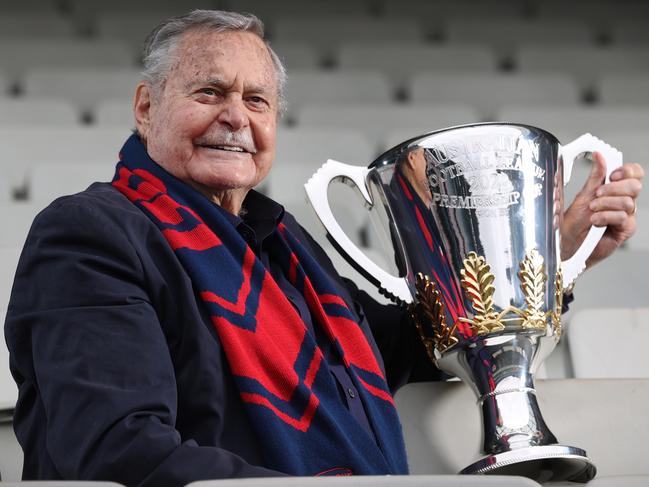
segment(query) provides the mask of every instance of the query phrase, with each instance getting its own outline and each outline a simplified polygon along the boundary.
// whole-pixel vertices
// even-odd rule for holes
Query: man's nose
[[[219,112],[217,119],[220,123],[227,125],[235,132],[248,125],[248,118],[243,100],[239,97],[229,95],[223,103]]]

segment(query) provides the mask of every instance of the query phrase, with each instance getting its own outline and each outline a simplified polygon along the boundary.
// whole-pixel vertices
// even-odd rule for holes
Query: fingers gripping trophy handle
[[[578,156],[585,152],[601,152],[607,164],[605,182],[608,183],[611,172],[622,165],[623,159],[622,152],[601,140],[588,133],[583,135],[561,148],[561,156],[563,160],[564,180],[564,186],[568,184],[571,176],[573,164]],[[606,231],[606,227],[598,227],[592,226],[584,241],[573,256],[561,263],[563,274],[564,283],[566,287],[570,286],[586,267],[586,261],[591,254]]]
[[[382,293],[395,300],[407,303],[413,302],[406,279],[392,275],[373,262],[354,244],[337,222],[332,212],[328,199],[328,186],[334,179],[346,178],[352,181],[358,188],[366,201],[372,206],[372,200],[366,185],[366,177],[369,171],[366,167],[349,165],[330,159],[311,177],[305,185],[307,196],[318,217],[328,233],[342,250],[345,257],[362,270],[368,279],[377,283]]]

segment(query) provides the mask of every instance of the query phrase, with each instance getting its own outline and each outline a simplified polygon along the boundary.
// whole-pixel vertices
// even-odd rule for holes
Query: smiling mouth
[[[254,154],[254,151],[249,151],[239,146],[219,145],[199,144],[199,147],[205,148],[213,150],[220,150],[229,152],[242,153],[249,153]]]

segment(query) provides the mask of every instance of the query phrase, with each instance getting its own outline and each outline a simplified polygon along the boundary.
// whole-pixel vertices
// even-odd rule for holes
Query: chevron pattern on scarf
[[[295,475],[312,475],[340,468],[359,474],[404,473],[407,469],[401,430],[389,389],[372,348],[358,323],[359,319],[337,292],[335,285],[289,230],[281,224],[271,237],[270,252],[273,259],[281,265],[288,279],[303,295],[316,326],[320,326],[341,357],[358,389],[376,437],[376,442],[360,427],[340,400],[336,385],[314,337],[260,260],[214,204],[191,188],[168,174],[148,157],[139,139],[133,135],[122,150],[113,185],[156,224],[185,268],[209,313],[251,420],[260,437],[269,466]]]

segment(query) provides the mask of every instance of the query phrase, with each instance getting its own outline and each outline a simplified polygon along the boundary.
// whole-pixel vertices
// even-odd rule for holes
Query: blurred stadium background
[[[280,124],[275,167],[260,189],[283,203],[330,249],[303,195],[302,184],[328,158],[365,166],[384,150],[407,138],[446,126],[493,120],[528,123],[547,129],[565,143],[588,131],[623,150],[626,160],[649,165],[649,2],[642,0],[307,0],[0,0],[0,216],[5,223],[0,234],[0,320],[4,317],[19,253],[33,217],[54,198],[83,190],[93,181],[110,181],[119,149],[132,128],[131,100],[139,76],[139,53],[144,36],[161,20],[197,8],[215,8],[256,13],[265,23],[270,41],[288,68],[288,111]],[[649,254],[649,196],[639,199],[638,232],[616,256],[584,274],[575,286],[575,301],[565,319],[569,332],[542,372],[544,377],[649,377],[649,366],[642,349],[649,339],[649,305],[646,288]],[[337,214],[354,240],[380,261],[382,252],[363,204],[350,204],[346,187],[336,188]],[[7,353],[3,345],[0,406],[9,411],[16,399],[16,389],[8,372]],[[583,162],[574,172],[568,195],[573,196],[590,168]],[[331,249],[334,261],[364,288],[375,291]],[[624,335],[625,358],[609,343]],[[582,329],[601,322],[596,341]]]

